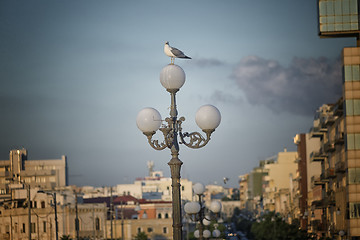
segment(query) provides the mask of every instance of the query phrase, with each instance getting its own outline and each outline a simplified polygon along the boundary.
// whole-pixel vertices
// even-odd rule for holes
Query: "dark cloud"
[[[204,67],[213,67],[222,66],[226,64],[226,63],[222,61],[217,59],[212,59],[201,58],[197,59],[193,59],[193,61],[197,66]]]
[[[304,59],[305,58],[294,58],[288,67],[284,67],[276,61],[264,59],[256,56],[250,56],[241,60],[234,70],[232,76],[239,88],[243,90],[249,103],[261,105],[265,106],[277,113],[284,112],[288,112],[300,115],[312,115],[317,108],[325,103],[333,103],[341,96],[342,90],[341,65],[340,59],[332,61],[324,57]]]

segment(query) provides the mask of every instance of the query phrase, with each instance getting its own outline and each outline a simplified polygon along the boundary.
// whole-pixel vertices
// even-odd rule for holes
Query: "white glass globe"
[[[196,195],[200,195],[204,193],[205,192],[205,188],[203,184],[199,183],[196,183],[195,185],[194,183],[193,190]]]
[[[155,109],[150,107],[149,107],[142,109],[138,114],[136,120],[137,127],[144,133],[149,132],[156,132],[159,128],[161,124],[161,116],[159,112]]]
[[[214,229],[212,233],[213,237],[218,238],[220,235],[221,234],[219,230],[217,229],[215,229],[215,231]]]
[[[212,201],[210,205],[210,210],[215,213],[219,213],[220,212],[222,207],[220,202],[218,201]]]
[[[190,214],[195,214],[199,212],[201,208],[200,204],[197,202],[187,202],[184,206],[184,210],[187,214],[192,215]]]
[[[209,238],[211,236],[211,232],[208,230],[204,230],[203,233],[203,237],[205,238]]]
[[[204,224],[202,225],[209,226],[211,224],[211,220],[210,222],[207,218],[210,218],[208,217],[206,218],[204,218],[202,222]]]
[[[167,89],[167,90],[172,89],[180,89],[183,85],[185,82],[185,73],[181,67],[177,65],[173,64],[169,64],[162,69],[160,75],[160,81],[163,87]]]
[[[194,236],[195,238],[199,238],[200,237],[199,232],[199,230],[195,230],[194,232]]]
[[[221,121],[221,115],[219,111],[215,106],[211,105],[205,105],[201,107],[200,107],[197,112],[195,118],[196,124],[203,130],[212,130],[216,129],[219,125]]]

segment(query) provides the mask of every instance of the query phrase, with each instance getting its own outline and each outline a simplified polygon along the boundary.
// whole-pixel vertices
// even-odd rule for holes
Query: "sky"
[[[205,184],[218,184],[228,187],[238,187],[238,176],[249,172],[262,161],[284,150],[297,151],[292,138],[298,133],[307,133],[311,127],[316,109],[326,103],[334,103],[341,95],[341,52],[344,47],[356,45],[355,38],[320,39],[317,30],[317,10],[316,1],[261,0],[253,1],[248,0],[148,1],[144,0],[126,1],[65,0],[61,1],[33,1],[3,0],[0,5],[0,160],[9,159],[9,150],[23,148],[28,149],[28,160],[60,159],[62,155],[67,155],[69,170],[69,183],[80,186],[113,186],[117,184],[132,183],[136,178],[148,176],[147,161],[154,161],[154,170],[163,171],[166,177],[170,177],[170,170],[167,164],[171,157],[169,149],[158,151],[151,148],[146,138],[136,126],[136,117],[139,111],[146,107],[156,108],[164,119],[169,116],[170,96],[160,83],[159,76],[163,67],[170,63],[170,58],[163,53],[164,42],[169,41],[170,45],[181,49],[192,60],[176,59],[175,63],[185,71],[187,81],[177,94],[178,117],[184,116],[183,130],[189,132],[200,131],[195,122],[195,115],[198,108],[208,103],[217,107],[221,113],[221,124],[212,135],[209,143],[201,149],[190,149],[180,144],[181,177]],[[230,179],[225,185],[221,179],[225,177]],[[155,139],[162,140],[161,135],[156,133]]]

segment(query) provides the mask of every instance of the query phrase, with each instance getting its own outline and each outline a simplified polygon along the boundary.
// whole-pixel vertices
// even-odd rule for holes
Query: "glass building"
[[[322,37],[340,37],[342,36],[346,37],[353,36],[358,36],[359,32],[359,4],[360,0],[319,0],[318,3],[319,27],[319,35]]]

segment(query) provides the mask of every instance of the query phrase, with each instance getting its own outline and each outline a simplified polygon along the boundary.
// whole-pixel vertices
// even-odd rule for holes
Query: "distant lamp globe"
[[[217,229],[215,229],[215,231],[214,229],[212,233],[213,237],[218,238],[220,236],[221,232]]]
[[[195,214],[199,212],[201,208],[200,204],[197,202],[187,202],[184,206],[184,211],[188,214],[190,215]]]
[[[215,213],[219,213],[220,212],[222,207],[220,202],[218,201],[212,201],[210,205],[210,210]]]
[[[161,124],[161,116],[159,112],[155,109],[150,107],[149,107],[142,109],[138,114],[136,120],[137,127],[144,133],[147,133],[156,132],[159,128]]]
[[[200,237],[199,230],[195,230],[194,232],[194,236],[195,238],[199,238]]]
[[[194,183],[193,190],[196,195],[200,195],[204,193],[205,192],[205,188],[203,184],[199,183],[196,183],[195,185]]]
[[[204,224],[202,225],[209,226],[211,223],[211,221],[206,218],[204,218],[202,222]]]
[[[197,112],[195,117],[196,123],[203,131],[208,130],[215,130],[219,125],[221,121],[221,116],[220,112],[215,106],[211,105],[205,105],[201,107],[200,107]]]
[[[206,238],[210,238],[211,234],[212,233],[208,230],[204,230],[203,233],[203,237]]]

